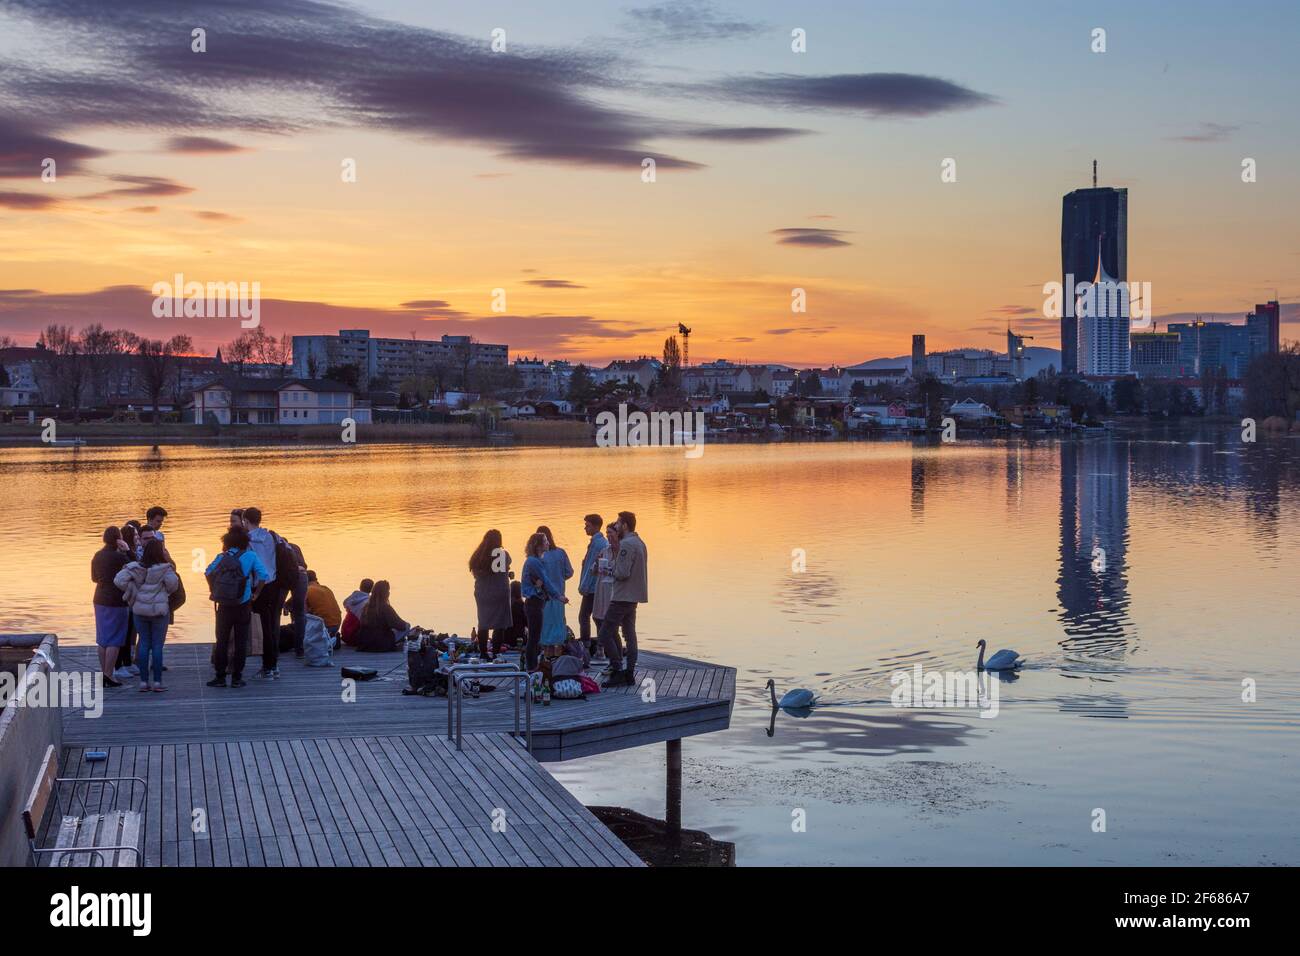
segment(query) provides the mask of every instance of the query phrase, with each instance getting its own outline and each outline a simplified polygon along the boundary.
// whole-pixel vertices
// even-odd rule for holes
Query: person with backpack
[[[305,572],[300,556],[282,536],[261,527],[262,513],[257,507],[243,508],[243,522],[249,538],[249,545],[271,577],[253,602],[252,608],[259,616],[262,628],[263,644],[262,666],[256,676],[265,679],[279,679],[278,662],[281,614],[287,592],[298,582],[300,572]]]
[[[139,634],[139,650],[137,658],[141,679],[140,690],[162,692],[163,646],[171,612],[170,597],[180,586],[180,581],[161,540],[153,539],[146,544],[141,561],[128,563],[115,575],[114,584],[121,589],[132,612]],[[150,665],[152,661],[152,683],[150,679]]]
[[[210,687],[225,687],[228,668],[232,678],[230,686],[236,688],[244,686],[242,674],[248,650],[253,602],[271,579],[270,573],[255,551],[251,550],[248,532],[242,526],[232,526],[222,538],[223,551],[210,563],[205,572],[210,588],[210,598],[216,605],[216,646],[213,657],[215,677],[206,684]],[[233,657],[229,657],[227,646],[233,631]]]

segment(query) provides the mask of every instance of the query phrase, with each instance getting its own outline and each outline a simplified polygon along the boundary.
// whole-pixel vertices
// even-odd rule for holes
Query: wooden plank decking
[[[507,734],[491,733],[466,736],[460,753],[443,735],[372,736],[111,746],[106,761],[87,763],[82,747],[65,748],[61,776],[138,776],[148,782],[144,848],[146,866],[639,866],[641,861]],[[88,813],[107,812],[110,797],[94,787]]]
[[[445,698],[405,697],[400,692],[407,682],[404,654],[367,654],[345,649],[335,655],[336,662],[369,666],[379,670],[382,679],[355,684],[356,700],[344,701],[338,668],[309,668],[291,655],[280,656],[281,679],[269,682],[251,678],[258,659],[250,660],[244,688],[209,689],[211,645],[183,644],[166,648],[166,694],[140,694],[131,682],[119,689],[106,689],[103,715],[87,720],[82,711],[68,710],[64,719],[64,743],[71,746],[202,742],[439,733],[446,733],[447,705]],[[597,754],[727,728],[736,684],[734,669],[662,654],[642,653],[637,668],[637,686],[612,689],[579,701],[554,701],[549,707],[533,706],[533,757],[544,762]],[[508,731],[513,725],[513,699],[504,687],[464,704],[465,733]],[[60,670],[95,670],[93,648],[60,648]],[[647,677],[655,681],[651,700],[640,685]]]
[[[734,696],[735,669],[662,654],[642,653],[635,686],[608,690],[587,699],[533,706],[533,754],[508,733],[513,724],[513,700],[506,686],[464,703],[464,750],[448,740],[446,699],[403,696],[405,655],[340,652],[335,661],[377,668],[382,679],[355,684],[355,700],[346,700],[338,668],[309,668],[291,655],[281,657],[281,680],[249,680],[246,688],[208,688],[210,645],[174,645],[167,648],[166,694],[139,693],[133,683],[105,691],[103,711],[97,719],[78,709],[65,710],[62,776],[140,776],[149,786],[145,841],[145,865],[186,866],[376,865],[559,866],[640,865],[640,861],[539,763],[618,750],[727,728]],[[60,671],[95,670],[94,648],[59,648]],[[107,750],[107,761],[87,763],[84,752]],[[88,813],[111,809],[92,800]]]

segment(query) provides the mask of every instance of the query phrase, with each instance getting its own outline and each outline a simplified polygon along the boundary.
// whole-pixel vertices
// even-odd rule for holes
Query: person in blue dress
[[[539,526],[536,532],[546,537],[547,549],[542,556],[542,561],[552,581],[562,597],[565,593],[565,581],[574,576],[574,570],[566,551],[558,546],[550,529],[546,526]],[[564,602],[549,599],[544,609],[543,625],[540,643],[543,648],[557,647],[563,645],[567,639],[568,632]]]
[[[520,574],[521,592],[524,599],[528,630],[525,658],[527,671],[537,670],[544,627],[545,609],[550,604],[565,605],[568,601],[560,586],[556,585],[544,561],[544,556],[548,549],[549,539],[544,533],[535,533],[529,539],[525,550],[526,558]]]

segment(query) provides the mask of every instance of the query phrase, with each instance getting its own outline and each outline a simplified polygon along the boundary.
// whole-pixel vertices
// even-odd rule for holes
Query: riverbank
[[[320,445],[341,442],[341,427],[333,425],[216,427],[181,423],[143,424],[105,422],[57,423],[57,445],[118,446],[148,445],[193,446]],[[570,420],[503,421],[492,433],[472,424],[432,423],[395,423],[357,424],[355,442],[369,444],[438,444],[476,446],[529,446],[590,447],[595,441],[595,428],[591,423]],[[939,442],[939,434],[919,435],[891,431],[824,434],[792,430],[785,433],[709,431],[707,444],[821,443],[844,441],[904,441]],[[1111,420],[1110,434],[1120,435],[1196,427],[1240,427],[1239,416],[1211,416],[1171,420],[1153,420],[1145,417],[1118,416]],[[1066,432],[1051,430],[982,430],[959,426],[957,440],[1012,440],[1077,439],[1095,436],[1081,430]],[[42,425],[17,422],[0,424],[0,447],[37,447],[45,444]],[[1271,417],[1258,425],[1261,435],[1284,436],[1291,431],[1285,419]]]
[[[72,423],[61,422],[57,424],[56,440],[63,445],[79,441],[88,445],[107,445],[318,444],[341,441],[341,426],[332,425],[215,427],[180,423],[144,424],[101,422]],[[357,443],[391,443],[506,444],[580,446],[592,444],[593,428],[585,422],[544,420],[502,423],[496,431],[489,433],[472,424],[427,423],[357,424],[355,435]],[[44,443],[42,425],[23,423],[0,424],[0,446],[38,446]]]

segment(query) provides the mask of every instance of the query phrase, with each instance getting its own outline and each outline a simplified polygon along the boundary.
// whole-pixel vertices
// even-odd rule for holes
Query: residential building
[[[1076,300],[1076,367],[1079,374],[1086,376],[1122,376],[1129,373],[1130,363],[1129,333],[1130,329],[1129,306],[1127,287],[1105,267],[1104,239],[1099,237],[1095,271],[1091,282]]]
[[[850,391],[854,383],[860,382],[869,387],[873,387],[883,384],[902,384],[911,374],[910,368],[904,367],[880,367],[872,368],[850,367],[844,371]]]
[[[947,410],[947,414],[955,418],[976,421],[994,419],[998,417],[997,413],[985,403],[977,402],[969,398],[954,402]]]
[[[683,390],[689,395],[714,395],[733,392],[770,391],[771,379],[773,372],[769,366],[736,364],[724,359],[691,366],[682,370]]]
[[[612,382],[623,384],[637,383],[644,393],[648,391],[662,366],[662,362],[655,358],[643,356],[633,360],[615,360],[603,369],[594,369],[591,374],[597,384]]]
[[[348,417],[359,423],[370,422],[370,407],[356,407],[353,393],[347,385],[329,380],[279,379],[223,375],[194,389],[194,424],[214,423],[225,425],[299,425],[338,424]]]
[[[930,373],[939,379],[950,382],[975,376],[1015,375],[1013,360],[987,349],[956,349],[943,352],[929,354],[926,361]]]
[[[11,408],[15,407],[36,405],[40,404],[40,398],[39,391],[34,388],[3,386],[0,390],[0,407]]]
[[[301,379],[319,376],[332,366],[353,365],[360,370],[363,385],[376,379],[385,379],[394,384],[406,378],[430,374],[436,367],[449,370],[487,366],[504,368],[508,366],[508,346],[476,342],[468,335],[443,335],[440,339],[396,338],[372,337],[368,329],[339,330],[338,335],[305,335],[293,337],[293,374]]]
[[[784,369],[772,371],[771,378],[771,384],[768,390],[771,397],[776,398],[785,396],[793,391],[798,375],[794,370]]]
[[[512,366],[518,377],[520,387],[527,391],[567,392],[574,368],[570,362],[562,360],[553,360],[549,362],[535,356],[530,358],[517,357]]]

